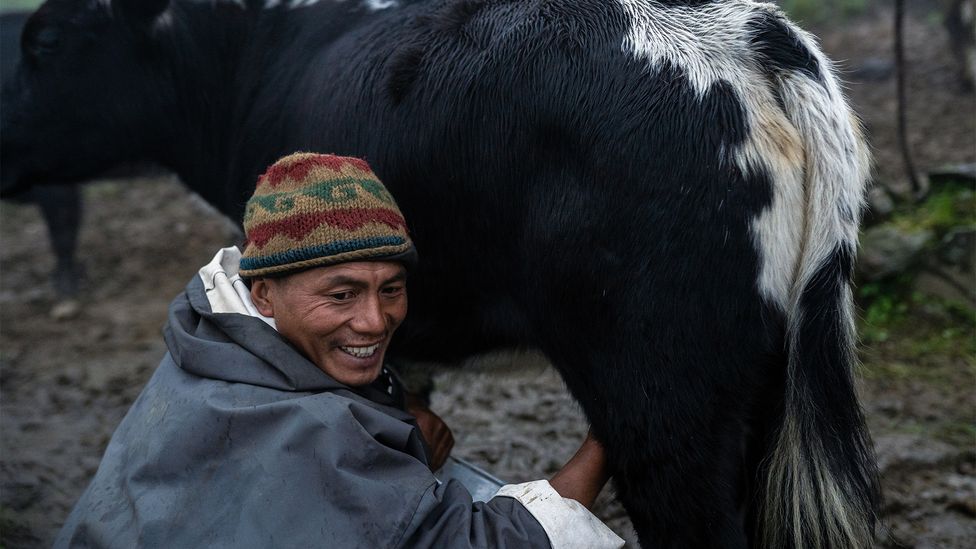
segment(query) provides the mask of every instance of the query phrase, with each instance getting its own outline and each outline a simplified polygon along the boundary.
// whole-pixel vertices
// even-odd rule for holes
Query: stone
[[[971,518],[976,518],[976,500],[971,496],[969,497],[957,497],[951,500],[946,507],[948,510],[960,513]]]
[[[976,184],[976,163],[963,163],[944,166],[928,172],[929,191],[933,192],[947,184],[957,184],[961,182],[972,185]]]
[[[39,479],[36,476],[25,471],[19,471],[16,480],[4,483],[3,488],[0,492],[0,500],[4,506],[18,511],[25,509],[41,499],[41,488]]]
[[[886,219],[893,213],[895,206],[895,202],[889,193],[880,185],[875,185],[868,190],[867,197],[868,208],[865,214],[864,223],[867,225],[873,225]]]
[[[963,226],[951,229],[943,238],[939,247],[939,259],[952,266],[971,273],[974,266],[974,256],[976,256],[976,228]]]
[[[970,455],[965,458],[957,464],[957,471],[959,474],[971,477],[976,475],[976,468]]]
[[[884,473],[891,469],[904,468],[925,468],[938,466],[950,462],[957,456],[958,452],[955,448],[948,444],[918,435],[906,434],[892,434],[876,437],[875,446],[879,471]]]
[[[919,274],[913,283],[914,290],[921,294],[959,302],[976,304],[976,287],[973,283],[973,277],[971,273],[962,272],[956,269],[930,269]]]
[[[858,266],[858,271],[862,279],[868,282],[880,280],[904,271],[916,264],[934,238],[934,234],[928,230],[908,231],[888,223],[870,228],[863,232],[860,239],[860,248]]]
[[[873,82],[884,81],[891,77],[894,73],[895,68],[893,60],[889,57],[876,57],[867,57],[859,64],[851,69],[848,74],[848,78],[854,81],[861,82]]]
[[[61,301],[54,305],[49,313],[51,318],[56,321],[65,321],[73,318],[77,316],[81,310],[81,306],[79,302],[73,299],[67,299]]]
[[[902,414],[905,408],[904,402],[902,398],[894,397],[888,397],[882,396],[873,400],[872,407],[878,412],[890,417],[896,417]]]

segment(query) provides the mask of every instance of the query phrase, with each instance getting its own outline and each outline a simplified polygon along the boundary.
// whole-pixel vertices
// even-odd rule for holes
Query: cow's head
[[[48,0],[25,23],[21,39],[21,57],[16,72],[3,83],[0,134],[0,173],[3,177],[0,192],[5,195],[13,194],[29,185],[54,181],[71,181],[92,177],[121,161],[138,158],[149,141],[157,137],[160,129],[155,127],[168,96],[164,70],[159,62],[161,35],[167,32],[169,0]]]

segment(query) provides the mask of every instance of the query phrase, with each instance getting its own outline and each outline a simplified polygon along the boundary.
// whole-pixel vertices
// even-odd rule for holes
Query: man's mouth
[[[379,343],[367,346],[339,346],[338,348],[345,353],[357,358],[368,358],[374,355],[380,347]]]

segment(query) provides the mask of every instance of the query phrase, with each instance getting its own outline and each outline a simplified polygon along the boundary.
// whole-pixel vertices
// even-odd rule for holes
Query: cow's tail
[[[761,504],[760,535],[766,548],[807,547],[846,549],[871,548],[880,495],[873,450],[854,387],[853,370],[856,364],[851,278],[856,249],[859,218],[869,167],[868,153],[861,135],[859,122],[853,117],[827,61],[809,37],[797,30],[798,45],[805,46],[820,68],[818,75],[795,73],[783,75],[777,86],[782,106],[803,142],[805,211],[800,254],[796,274],[786,302],[788,359],[782,417],[765,462],[766,483]]]

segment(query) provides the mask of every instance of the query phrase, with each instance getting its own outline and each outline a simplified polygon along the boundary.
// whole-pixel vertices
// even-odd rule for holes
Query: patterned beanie
[[[244,216],[246,243],[240,265],[240,275],[245,278],[284,274],[309,268],[353,261],[386,260],[403,262],[410,268],[416,261],[416,252],[408,233],[405,221],[393,198],[365,161],[356,158],[310,153],[296,153],[278,160],[258,180],[254,194],[247,203]]]

